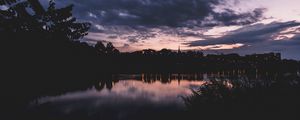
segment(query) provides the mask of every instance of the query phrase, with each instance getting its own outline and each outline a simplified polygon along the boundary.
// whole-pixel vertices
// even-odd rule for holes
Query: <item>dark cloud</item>
[[[89,20],[105,26],[110,25],[117,25],[140,26],[156,27],[158,26],[181,27],[189,26],[206,25],[201,23],[208,17],[210,16],[214,19],[209,21],[215,21],[215,23],[207,24],[211,26],[214,25],[226,25],[247,24],[255,22],[262,17],[263,9],[258,9],[244,13],[237,13],[231,9],[227,9],[220,13],[214,11],[215,6],[225,4],[227,0],[85,0],[87,1],[79,0],[71,0],[67,1],[57,0],[59,6],[70,3],[75,4],[75,14],[77,14],[80,19]]]
[[[128,36],[124,38],[131,42],[137,42],[141,40],[144,40],[150,37],[155,37],[159,34],[178,35],[182,37],[189,36],[189,35],[198,37],[203,35],[200,33],[194,31],[199,31],[199,28],[206,29],[215,26],[243,25],[256,22],[263,18],[264,9],[256,9],[252,11],[244,12],[239,12],[235,11],[230,8],[225,8],[222,12],[214,10],[219,6],[228,4],[228,1],[234,1],[234,4],[239,4],[239,0],[67,0],[56,0],[57,6],[62,7],[71,4],[75,5],[73,12],[74,14],[79,20],[91,22],[93,25],[90,31],[95,32],[121,36],[124,35]],[[47,6],[49,0],[39,0],[43,2],[44,6]],[[157,31],[150,31],[154,28],[159,30]],[[191,29],[188,31],[182,30],[186,28]]]
[[[108,38],[113,39],[117,39],[119,37],[117,36],[108,36]]]
[[[281,31],[288,28],[298,26],[300,25],[300,23],[293,21],[289,22],[275,22],[268,24],[258,24],[247,26],[237,30],[229,32],[228,35],[218,38],[208,38],[205,40],[193,41],[195,42],[187,43],[191,46],[203,46],[219,44],[229,44],[242,43],[249,44],[266,41],[273,40],[273,38],[272,36],[277,34]]]
[[[179,26],[183,22],[194,19],[202,19],[206,16],[212,11],[211,4],[217,4],[219,0],[188,0],[190,1],[182,0],[91,0],[87,1],[77,0],[72,0],[78,8],[78,12],[91,12],[99,17],[98,21],[105,25],[127,25],[134,26],[138,25],[149,26],[161,26],[159,25],[168,26]]]
[[[153,38],[157,36],[155,35],[159,34],[155,32],[149,30],[139,29],[141,31],[137,31],[132,34],[134,35],[125,36],[127,37],[122,37],[122,39],[127,39],[128,41],[128,42],[132,43],[136,43],[142,40],[145,40],[149,38]]]
[[[132,37],[131,35],[128,39],[129,42],[131,43],[135,43],[139,41],[135,36]]]
[[[263,13],[267,10],[264,8],[257,8],[252,11],[251,11],[244,13],[236,13],[236,11],[229,9],[225,9],[225,12],[217,13],[211,13],[211,15],[205,19],[202,23],[203,26],[222,26],[239,25],[245,25],[257,22],[264,18]]]
[[[221,52],[225,52],[229,53],[236,52],[242,54],[260,53],[269,52],[281,52],[285,58],[300,59],[300,55],[296,52],[300,50],[300,33],[298,32],[294,32],[298,30],[296,30],[285,33],[283,34],[294,34],[295,36],[291,38],[285,37],[287,38],[281,38],[281,40],[275,40],[277,36],[282,34],[280,32],[289,28],[296,27],[300,26],[300,22],[291,21],[289,22],[275,22],[268,24],[258,24],[246,26],[242,28],[228,33],[229,34],[219,38],[208,38],[204,40],[195,41],[187,44],[191,46],[206,46],[211,45],[230,44],[234,44],[239,43],[244,45],[243,47],[237,48],[230,50],[220,50]],[[211,53],[213,51],[207,50]]]
[[[131,45],[128,44],[124,44],[124,47],[129,47]]]

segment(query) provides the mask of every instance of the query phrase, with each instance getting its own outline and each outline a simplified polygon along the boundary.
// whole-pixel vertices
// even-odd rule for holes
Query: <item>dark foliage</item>
[[[224,72],[249,73],[255,74],[259,72],[294,72],[300,70],[300,62],[293,60],[282,60],[280,53],[276,53],[256,54],[251,55],[241,56],[237,54],[233,54],[211,55],[213,54],[205,55],[199,51],[175,51],[164,49],[157,51],[150,49],[146,49],[141,51],[137,51],[129,53],[121,53],[117,52],[109,53],[104,55],[105,51],[102,44],[98,42],[96,46],[98,49],[98,53],[103,54],[99,57],[104,64],[100,66],[105,67],[105,70],[118,73],[135,73],[140,72],[153,73],[157,72],[159,73],[163,72],[176,73],[206,72],[215,72],[222,71]]]
[[[81,38],[86,35],[90,25],[89,23],[77,23],[71,12],[73,7],[72,5],[68,6],[64,8],[55,9],[55,3],[51,0],[47,10],[44,10],[40,4],[37,0],[27,0],[29,1],[18,2],[12,5],[9,5],[9,9],[5,10],[1,10],[0,23],[1,25],[0,30],[2,39],[6,43],[6,47],[9,51],[7,52],[18,52],[22,50],[29,51],[25,54],[32,55],[41,55],[55,57],[50,55],[67,55],[63,53],[68,51],[68,49],[72,49],[73,46],[69,44],[76,44],[75,41],[77,41]],[[88,47],[83,47],[87,44],[82,44],[82,49],[88,51]],[[27,10],[28,8],[32,8],[33,13]],[[69,50],[70,53],[73,50]]]
[[[17,2],[17,0],[0,0],[0,5],[5,5],[9,4],[9,5],[13,3]]]
[[[209,119],[260,119],[285,119],[298,118],[296,114],[300,106],[299,102],[300,98],[299,94],[300,86],[300,79],[299,75],[295,74],[283,74],[273,75],[269,75],[274,77],[269,80],[265,80],[261,81],[258,79],[253,80],[248,78],[244,79],[216,79],[208,82],[204,85],[200,87],[198,91],[193,91],[193,95],[188,97],[184,98],[187,108],[188,116],[191,117]]]

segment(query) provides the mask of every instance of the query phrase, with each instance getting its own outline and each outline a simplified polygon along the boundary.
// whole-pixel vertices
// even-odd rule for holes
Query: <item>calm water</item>
[[[215,73],[183,74],[134,74],[100,75],[93,80],[87,80],[83,81],[79,78],[74,80],[53,81],[47,82],[41,82],[37,85],[31,85],[35,88],[27,88],[30,90],[24,90],[24,95],[20,94],[18,98],[22,99],[18,101],[23,101],[22,96],[25,96],[24,102],[21,103],[21,110],[18,103],[13,108],[17,108],[17,111],[10,112],[18,114],[20,109],[20,116],[11,114],[5,116],[20,118],[25,117],[31,119],[42,120],[155,120],[163,120],[170,119],[174,120],[178,119],[181,120],[187,118],[183,117],[189,114],[185,112],[186,108],[183,98],[192,94],[192,90],[195,90],[205,83],[211,80],[242,80],[269,81],[278,80],[287,81],[292,79],[291,83],[295,83],[293,80],[299,80],[300,73],[293,74],[287,73],[278,75],[278,74],[263,73],[259,74],[245,74],[241,72],[234,72],[230,73],[220,72]],[[7,104],[6,108],[10,108],[11,104]],[[33,96],[28,99],[27,100],[28,96]],[[15,103],[13,101],[6,103]]]
[[[85,90],[72,91],[55,96],[46,96],[38,98],[31,102],[27,110],[36,114],[43,115],[43,118],[62,119],[110,119],[114,120],[137,119],[165,114],[175,114],[180,111],[184,110],[184,103],[182,98],[192,94],[191,89],[196,89],[204,83],[208,79],[206,74],[193,74],[191,75],[181,74],[149,75],[142,74],[138,75],[116,75],[113,80],[99,82],[99,84],[91,86]]]
[[[34,119],[64,120],[141,120],[164,119],[170,119],[170,116],[179,119],[180,115],[185,109],[185,105],[182,97],[188,96],[192,94],[192,89],[196,90],[203,84],[208,81],[213,80],[259,80],[264,81],[277,79],[275,75],[266,74],[262,76],[254,75],[250,76],[231,73],[217,72],[219,73],[201,74],[203,73],[195,74],[129,74],[110,75],[103,77],[99,81],[89,85],[79,83],[79,86],[83,86],[84,89],[68,89],[67,91],[54,95],[44,95],[35,99],[28,105],[27,112],[29,116],[38,117]],[[70,85],[74,85],[74,83],[69,83]]]

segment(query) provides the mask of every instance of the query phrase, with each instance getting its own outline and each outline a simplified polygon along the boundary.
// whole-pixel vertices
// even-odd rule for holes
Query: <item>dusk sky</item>
[[[272,52],[281,52],[284,58],[300,59],[300,0],[66,0],[56,0],[57,5],[61,7],[70,4],[75,4],[74,14],[79,20],[91,22],[93,25],[88,35],[83,39],[91,43],[98,41],[111,41],[116,47],[122,51],[131,51],[145,49],[153,49],[158,50],[165,48],[177,50],[179,45],[182,50],[201,50],[207,53],[238,53],[242,55],[246,54]],[[45,4],[49,0],[41,0]]]

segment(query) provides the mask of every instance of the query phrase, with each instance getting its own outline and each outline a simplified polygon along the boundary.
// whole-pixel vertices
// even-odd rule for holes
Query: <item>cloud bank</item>
[[[151,33],[151,29],[155,28],[161,30],[158,32],[165,32],[182,35],[180,34],[187,34],[180,29],[187,28],[193,30],[201,28],[217,26],[240,25],[250,24],[263,19],[264,8],[257,8],[246,12],[242,12],[227,8],[222,8],[217,6],[225,6],[230,3],[234,4],[239,4],[238,0],[88,0],[84,1],[80,0],[71,0],[65,1],[61,0],[57,0],[57,6],[64,6],[68,4],[75,4],[74,14],[81,20],[89,21],[94,24],[91,30],[93,32],[103,32],[107,34],[120,34],[118,35],[137,33],[141,31]],[[142,39],[145,37],[140,37],[138,33],[134,39]],[[48,0],[42,0],[46,6]],[[179,32],[174,32],[174,30],[179,30]]]
[[[224,50],[221,52],[229,52],[227,53],[233,52],[245,54],[255,53],[274,52],[279,52],[283,53],[284,58],[300,59],[299,51],[300,49],[300,23],[295,21],[290,21],[288,22],[273,22],[269,24],[259,24],[249,25],[233,31],[229,32],[224,36],[216,38],[210,38],[208,37],[204,40],[200,40],[187,43],[190,46],[208,46],[222,44],[243,44],[243,46],[241,47],[229,50]]]

